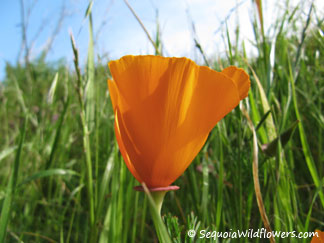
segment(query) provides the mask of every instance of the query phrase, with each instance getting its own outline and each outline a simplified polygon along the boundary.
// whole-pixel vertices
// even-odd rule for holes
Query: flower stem
[[[152,216],[152,217],[157,234],[159,241],[160,242],[167,243],[171,243],[171,241],[170,237],[161,217],[161,209],[163,202],[164,197],[167,191],[168,190],[162,191],[151,191],[151,193],[144,183],[142,185],[147,196],[148,196],[148,200],[150,205],[150,209]]]
[[[151,195],[155,203],[156,210],[161,217],[161,210],[164,198],[165,195],[167,191],[154,191],[156,192],[151,192]]]

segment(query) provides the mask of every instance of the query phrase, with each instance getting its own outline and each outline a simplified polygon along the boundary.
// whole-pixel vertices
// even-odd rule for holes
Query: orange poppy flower
[[[314,231],[318,233],[318,237],[317,235],[314,235],[311,241],[311,243],[324,243],[324,232],[321,232],[320,230],[316,230]]]
[[[250,85],[249,76],[241,69],[232,66],[225,69],[221,72],[217,72],[205,66],[199,66],[189,59],[185,58],[169,58],[149,55],[147,56],[125,56],[118,60],[109,62],[109,66],[113,79],[108,81],[110,95],[115,115],[115,132],[120,151],[129,170],[139,182],[145,182],[148,188],[164,187],[168,186],[182,174],[193,160],[203,146],[212,128],[228,113],[239,104],[240,100],[247,96]]]

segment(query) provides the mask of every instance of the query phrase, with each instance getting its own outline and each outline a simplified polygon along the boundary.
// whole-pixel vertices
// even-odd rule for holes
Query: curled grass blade
[[[253,157],[252,168],[253,176],[254,188],[257,201],[257,203],[262,220],[267,232],[272,232],[271,226],[267,216],[262,196],[259,179],[258,158],[258,142],[256,132],[253,124],[246,110],[242,106],[242,111],[246,118],[247,118],[248,122],[249,125],[253,135],[253,144],[252,151]],[[271,236],[270,241],[272,243],[276,242],[273,236]]]
[[[268,112],[270,110],[270,106],[265,92],[261,83],[258,77],[252,67],[249,64],[250,70],[251,70],[257,84],[258,89],[261,97],[261,101],[264,112]],[[276,132],[275,125],[274,123],[272,114],[270,113],[266,118],[265,122],[267,130],[268,138],[270,141],[275,139],[276,137]]]

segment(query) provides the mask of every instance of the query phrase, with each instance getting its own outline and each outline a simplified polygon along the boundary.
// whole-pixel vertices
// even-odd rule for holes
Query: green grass
[[[207,60],[211,67],[217,70],[232,64],[244,68],[251,76],[251,89],[248,97],[213,129],[205,146],[187,170],[174,184],[180,186],[181,190],[167,193],[162,208],[163,219],[172,242],[209,242],[205,239],[189,238],[187,234],[188,229],[227,231],[258,229],[268,223],[272,230],[306,232],[324,228],[324,142],[324,79],[324,30],[323,17],[317,15],[316,7],[308,10],[306,17],[297,6],[276,18],[273,23],[276,35],[271,38],[262,32],[258,24],[257,13],[254,23],[254,43],[258,51],[257,57],[248,57],[244,48],[246,40],[240,42],[238,25],[233,43],[227,29],[225,33],[227,46],[226,55],[218,60]],[[119,152],[113,129],[114,118],[106,82],[110,76],[107,63],[95,58],[92,36],[91,1],[84,17],[89,21],[89,43],[87,65],[80,68],[76,42],[71,50],[75,57],[75,69],[69,70],[63,61],[55,63],[44,62],[42,56],[27,65],[7,65],[5,81],[0,84],[0,210],[0,242],[126,242],[154,242],[158,240],[149,209],[151,201],[144,193],[134,191],[133,187],[139,184],[128,171]],[[218,242],[267,242],[263,239],[242,238],[238,239],[219,239]],[[304,242],[301,238],[276,239],[276,242]],[[161,47],[160,30],[157,22],[156,46]],[[204,55],[201,45],[195,39],[198,53]],[[266,216],[261,217],[259,208],[264,209]],[[262,201],[257,202],[256,196],[262,195]]]

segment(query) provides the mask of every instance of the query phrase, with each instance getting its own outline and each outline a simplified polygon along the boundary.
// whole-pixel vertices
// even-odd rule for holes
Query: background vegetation
[[[316,229],[324,229],[324,197],[323,193],[324,173],[324,114],[324,27],[323,18],[313,5],[306,12],[298,7],[290,9],[273,21],[274,36],[268,36],[263,28],[261,1],[256,1],[256,11],[254,21],[254,44],[259,52],[253,57],[247,57],[245,50],[245,42],[240,41],[240,26],[237,26],[236,36],[232,40],[225,29],[224,35],[227,46],[226,55],[216,60],[204,59],[212,69],[220,70],[229,65],[242,66],[251,76],[251,88],[249,97],[214,128],[205,146],[184,174],[174,183],[182,189],[167,194],[162,210],[167,228],[174,242],[207,242],[200,239],[192,239],[187,236],[188,229],[207,229],[221,231],[231,231],[269,227],[273,230],[304,232],[311,232]],[[133,191],[133,187],[138,184],[127,169],[118,151],[113,130],[114,118],[106,82],[110,76],[107,64],[95,59],[93,51],[91,3],[86,14],[89,21],[89,49],[87,66],[79,67],[76,44],[71,44],[75,59],[76,70],[69,70],[63,60],[53,63],[45,62],[43,56],[23,64],[7,65],[5,81],[0,84],[0,211],[0,242],[96,242],[157,242],[145,194]],[[219,242],[266,242],[262,239],[219,239]],[[157,52],[162,52],[158,29],[157,34],[153,39]],[[274,239],[278,242],[309,242],[311,239]],[[198,50],[204,57],[204,52],[196,40]]]

